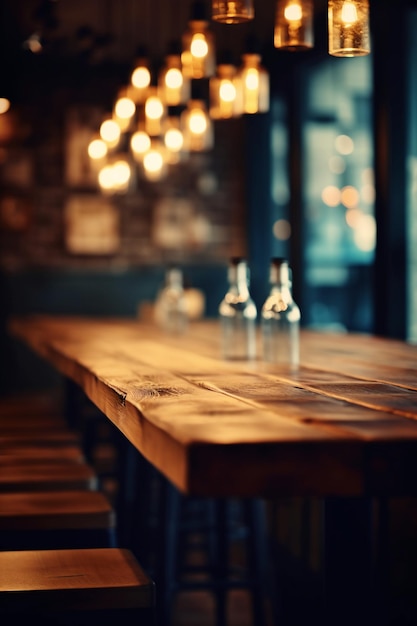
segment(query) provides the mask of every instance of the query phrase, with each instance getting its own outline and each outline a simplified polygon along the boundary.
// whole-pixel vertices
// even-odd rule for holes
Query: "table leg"
[[[333,498],[325,499],[324,506],[324,588],[326,623],[341,626],[359,626],[380,623],[376,614],[379,610],[376,603],[374,545],[375,527],[372,500],[365,498]]]

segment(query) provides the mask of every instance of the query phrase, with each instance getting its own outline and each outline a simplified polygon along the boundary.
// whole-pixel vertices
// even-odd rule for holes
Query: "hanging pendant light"
[[[172,164],[178,163],[186,156],[187,152],[184,146],[184,134],[182,128],[180,116],[176,115],[169,115],[164,122],[163,137],[164,143],[166,150],[166,159],[167,163]]]
[[[213,119],[226,119],[240,116],[243,112],[243,97],[242,82],[236,68],[233,64],[229,55],[226,56],[218,63],[217,68],[216,75],[210,79],[209,87],[210,97],[210,117]]]
[[[182,53],[181,57],[184,75],[188,78],[196,79],[207,78],[213,75],[215,71],[215,56],[214,35],[209,27],[209,22],[206,15],[205,2],[197,1],[192,4],[191,18],[190,18],[187,29],[183,35],[182,40]]]
[[[166,114],[166,108],[160,96],[158,88],[154,86],[148,87],[148,95],[144,105],[145,123],[145,130],[151,137],[161,135],[163,121]]]
[[[188,151],[193,152],[207,151],[213,147],[213,129],[212,122],[206,108],[205,104],[203,100],[192,99],[188,102],[187,107],[182,114],[181,119],[184,137],[184,146]]]
[[[217,22],[229,24],[236,24],[246,22],[254,19],[254,11],[253,0],[212,0],[212,19]]]
[[[113,117],[120,127],[121,132],[127,131],[131,125],[133,119],[136,111],[136,104],[130,96],[130,92],[125,88],[120,89],[114,106]]]
[[[130,83],[129,95],[136,104],[143,103],[147,96],[147,90],[151,82],[151,73],[146,51],[142,46],[137,51],[133,70],[132,71],[130,79]]]
[[[313,4],[312,0],[277,0],[275,21],[274,38],[274,44],[275,48],[296,51],[309,49],[313,47],[314,40],[313,27]]]
[[[259,40],[253,35],[249,35],[246,40],[244,51],[241,56],[242,63],[239,72],[242,85],[243,103],[243,112],[247,114],[263,113],[269,111],[270,97],[270,83],[268,71],[261,65],[261,49]]]
[[[369,18],[369,4],[368,0],[329,0],[328,11],[329,49],[328,50],[330,55],[340,57],[348,57],[363,56],[370,53]]]
[[[175,106],[186,103],[190,96],[190,79],[184,76],[182,69],[181,52],[181,45],[176,42],[172,42],[169,47],[168,52],[165,58],[165,64],[160,71],[158,79],[158,84],[160,89],[161,97],[167,106]]]

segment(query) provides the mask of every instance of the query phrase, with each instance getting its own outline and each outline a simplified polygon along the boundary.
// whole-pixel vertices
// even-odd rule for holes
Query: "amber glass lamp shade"
[[[181,54],[168,54],[165,59],[165,64],[159,74],[158,80],[161,96],[167,106],[175,106],[186,103],[190,96],[190,79],[184,76],[182,69]]]
[[[363,56],[370,53],[369,16],[369,4],[368,0],[329,0],[328,9],[328,27],[329,45],[328,50],[330,55],[340,57],[348,57]]]
[[[294,51],[303,50],[312,48],[314,43],[313,20],[313,4],[312,0],[277,0],[275,20],[274,37],[274,44],[275,48]]]
[[[261,55],[254,53],[242,54],[242,65],[240,69],[240,77],[242,86],[243,104],[243,112],[250,114],[267,112],[269,109],[270,91],[269,84],[269,76],[266,70],[261,64]]]
[[[246,22],[252,20],[254,17],[254,11],[253,0],[212,0],[212,19],[217,22],[229,24],[236,24]]]
[[[151,74],[148,61],[146,57],[137,57],[134,68],[131,74],[128,95],[136,104],[143,104],[147,96],[147,90],[151,83]]]
[[[187,108],[182,112],[181,121],[183,132],[185,149],[191,152],[207,151],[213,147],[213,125],[203,100],[190,100],[187,105]]]
[[[234,65],[230,64],[218,64],[216,76],[210,78],[210,117],[213,119],[226,119],[240,116],[243,112],[243,99],[242,82]]]
[[[145,102],[144,108],[145,118],[145,130],[151,137],[160,135],[162,131],[163,122],[166,115],[166,108],[164,103],[161,98],[159,91],[157,87],[151,86],[148,90],[148,96]]]
[[[187,78],[194,79],[208,78],[214,74],[215,70],[215,40],[214,35],[210,27],[209,19],[207,15],[205,2],[201,0],[194,0],[191,7],[191,13],[187,28],[182,37],[182,52],[181,57],[183,73]]]

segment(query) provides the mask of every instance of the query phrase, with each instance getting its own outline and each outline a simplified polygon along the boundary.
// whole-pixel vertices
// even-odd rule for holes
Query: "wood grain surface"
[[[258,360],[250,362],[227,362],[220,358],[220,333],[217,321],[204,321],[191,324],[186,334],[179,336],[168,335],[151,324],[132,319],[120,319],[33,316],[10,320],[10,332],[81,387],[89,397],[147,459],[185,493],[210,496],[345,495],[416,495],[417,471],[417,347],[403,342],[364,335],[323,333],[303,330],[301,334],[301,366],[297,372]]]

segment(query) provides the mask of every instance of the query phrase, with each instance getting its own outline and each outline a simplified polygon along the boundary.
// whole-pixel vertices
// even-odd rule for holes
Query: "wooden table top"
[[[10,331],[61,372],[81,386],[87,395],[145,457],[184,493],[208,496],[300,496],[415,495],[417,491],[417,347],[403,342],[364,335],[323,333],[303,330],[301,334],[301,367],[296,373],[260,360],[240,363],[223,361],[220,356],[220,334],[217,320],[193,323],[185,335],[172,337],[152,325],[132,319],[105,319],[66,317],[31,316],[10,320]]]

